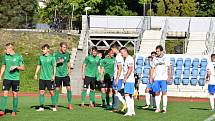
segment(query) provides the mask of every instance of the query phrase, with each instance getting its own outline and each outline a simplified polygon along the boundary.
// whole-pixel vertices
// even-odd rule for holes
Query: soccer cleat
[[[53,107],[52,110],[54,112],[58,111],[57,110],[57,108]]]
[[[135,91],[134,96],[135,99],[139,98],[138,97],[138,91]]]
[[[103,106],[102,104],[102,108],[106,108],[106,107],[105,103]]]
[[[95,106],[95,105],[91,103],[89,106],[89,107],[94,108]]]
[[[12,115],[13,117],[16,116],[16,112],[12,112]]]
[[[168,112],[165,110],[160,111],[163,113],[164,113]]]
[[[160,109],[156,109],[155,112],[155,113],[159,113],[160,111]]]
[[[74,109],[73,108],[72,104],[68,104],[68,109],[70,110]]]
[[[85,107],[85,104],[83,103],[82,102],[81,107]]]
[[[124,114],[124,116],[132,116],[132,114],[131,113],[128,113]]]
[[[133,117],[134,115],[135,117],[136,113],[134,111],[131,113]]]
[[[5,113],[2,111],[0,111],[0,117],[3,117]]]
[[[146,109],[150,108],[150,105],[146,105],[142,107],[142,109]]]
[[[123,112],[127,109],[127,105],[125,104],[124,103],[122,110],[121,108],[121,112]]]
[[[212,112],[214,112],[214,109],[209,110]]]
[[[39,111],[38,112],[44,111],[44,108],[41,108],[40,106],[40,108],[35,111]]]

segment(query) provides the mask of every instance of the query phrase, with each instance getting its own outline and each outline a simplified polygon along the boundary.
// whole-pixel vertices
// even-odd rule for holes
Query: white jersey
[[[150,65],[153,67],[155,67],[154,78],[154,80],[160,81],[161,80],[167,80],[168,78],[168,69],[171,64],[170,61],[170,59],[164,56],[160,58],[159,57],[155,57],[153,60],[152,64]]]
[[[116,79],[118,69],[118,65],[122,65],[123,68],[124,60],[121,54],[122,53],[118,53],[116,56],[115,60],[114,69],[114,79]],[[122,71],[120,75],[119,79],[124,79],[123,70]]]
[[[133,68],[131,73],[127,80],[126,81],[126,82],[130,82],[135,83],[134,72],[134,59],[129,55],[125,60],[123,67],[124,77],[128,72],[129,67],[133,66],[131,67]]]
[[[207,72],[208,70],[211,74],[209,78],[209,83],[207,84],[214,85],[215,85],[215,62],[209,62],[207,66]]]

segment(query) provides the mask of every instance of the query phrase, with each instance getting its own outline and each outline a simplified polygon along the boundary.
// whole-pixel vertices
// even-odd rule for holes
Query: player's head
[[[48,44],[44,44],[41,48],[42,49],[42,53],[45,55],[49,53],[50,49],[49,51],[50,47]]]
[[[68,46],[66,42],[61,42],[60,45],[60,50],[62,53],[66,53],[67,48]]]
[[[151,56],[153,59],[156,55],[156,52],[154,51],[152,53],[151,51]]]
[[[9,54],[14,53],[14,44],[12,43],[7,43],[5,46],[5,50],[4,50],[6,54]]]
[[[102,58],[103,54],[101,52],[97,52],[97,56],[101,58]]]
[[[107,50],[107,53],[109,57],[113,57],[114,55],[114,54],[111,48]]]
[[[110,45],[112,46],[110,47],[114,54],[118,53],[119,49],[119,46],[116,44],[112,44],[114,45]]]
[[[152,56],[148,56],[148,60],[151,61],[152,61],[153,57]]]
[[[215,54],[211,54],[211,61],[214,62],[215,62]]]
[[[91,53],[95,58],[97,55],[97,51],[98,51],[96,46],[93,46],[91,49]]]
[[[156,46],[156,54],[158,57],[162,55],[163,55],[163,50],[164,50],[162,46],[161,45],[157,45],[159,46]]]
[[[122,47],[120,50],[120,52],[124,58],[128,56],[128,49],[126,47]]]

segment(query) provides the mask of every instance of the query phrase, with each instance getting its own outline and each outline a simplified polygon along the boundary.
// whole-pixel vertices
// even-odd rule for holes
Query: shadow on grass
[[[149,108],[143,109],[143,106],[137,106],[138,111],[139,110],[142,110],[153,111],[154,113],[155,109]]]
[[[46,105],[45,104],[44,109],[48,110],[52,110],[50,109],[54,106],[50,105]],[[30,106],[31,110],[33,107],[35,110],[39,109],[40,106],[36,105],[37,106]]]
[[[12,114],[13,110],[7,109],[5,109],[5,114],[9,113]],[[16,112],[21,112],[19,111],[18,111]]]
[[[188,109],[197,110],[209,110],[211,109],[201,108],[190,108]]]

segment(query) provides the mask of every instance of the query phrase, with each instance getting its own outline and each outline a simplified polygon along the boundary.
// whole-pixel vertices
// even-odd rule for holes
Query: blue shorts
[[[167,92],[167,81],[165,80],[154,80],[153,85],[153,92]]]
[[[113,89],[113,90],[117,90],[120,91],[122,87],[122,85],[123,79],[119,79],[118,82],[118,84],[116,86],[115,83],[116,80],[114,80],[112,85]]]
[[[153,88],[153,84],[149,83],[148,82],[146,88],[148,88],[150,90],[154,89]]]
[[[208,88],[209,95],[210,94],[215,94],[215,85],[210,85],[209,83]]]
[[[127,94],[132,94],[133,96],[134,92],[134,90],[135,86],[134,88],[135,83],[130,82],[126,82],[124,88],[124,93]]]

